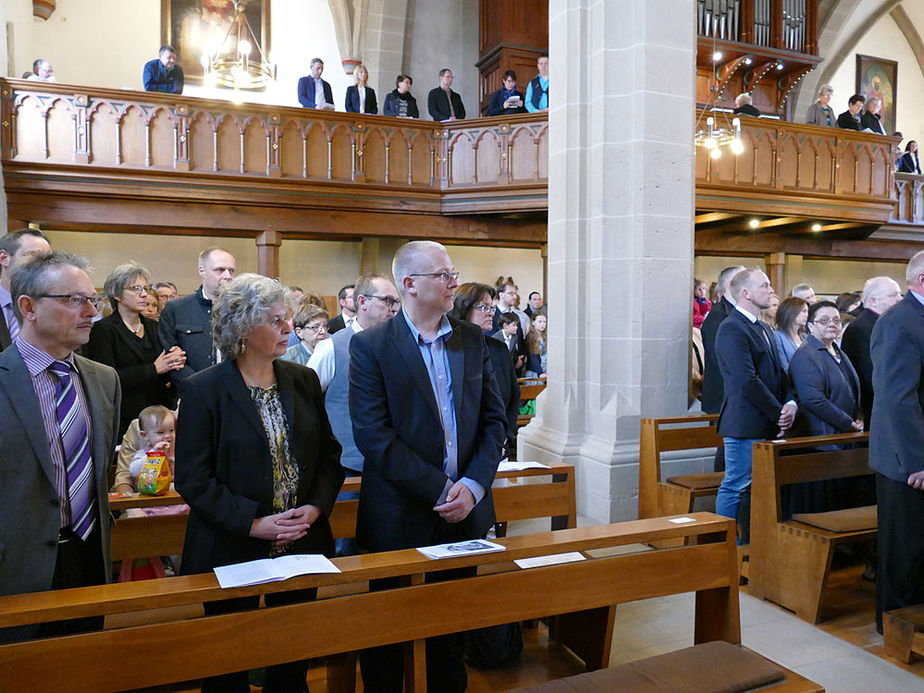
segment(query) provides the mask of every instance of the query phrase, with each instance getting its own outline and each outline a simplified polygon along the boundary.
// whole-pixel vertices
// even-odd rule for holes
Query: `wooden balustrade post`
[[[437,187],[444,189],[448,188],[450,184],[450,153],[449,142],[450,131],[445,129],[441,130],[432,130],[431,157],[431,185]]]
[[[272,230],[268,230],[261,233],[256,237],[256,241],[258,253],[258,272],[264,276],[278,278],[279,272],[279,251],[282,240],[282,234],[278,231]]]
[[[181,104],[176,107],[174,113],[176,118],[175,133],[175,153],[174,168],[178,171],[189,172],[189,108],[186,104]]]
[[[366,136],[366,129],[364,124],[359,122],[354,122],[351,127],[352,149],[353,153],[352,174],[352,178],[353,182],[364,183],[366,180],[365,175],[364,152],[364,148]],[[386,162],[386,172],[387,170],[387,160]]]
[[[775,253],[770,253],[765,255],[765,263],[768,277],[776,293],[781,296],[785,296],[785,275],[786,253],[779,252]]]
[[[498,129],[499,169],[498,171],[497,182],[501,184],[506,184],[511,182],[511,177],[510,154],[512,147],[510,140],[510,123],[504,123]]]
[[[267,160],[267,175],[272,178],[280,178],[282,175],[281,166],[280,139],[282,123],[282,119],[280,115],[276,114],[271,114],[268,118],[268,122],[271,127],[268,145]]]
[[[14,139],[15,127],[15,119],[13,115],[13,107],[14,101],[11,89],[5,84],[0,92],[0,153],[3,159],[12,159],[15,155]]]
[[[73,102],[74,110],[73,118],[74,120],[74,162],[80,164],[88,164],[90,159],[88,106],[89,98],[86,94],[75,94]]]

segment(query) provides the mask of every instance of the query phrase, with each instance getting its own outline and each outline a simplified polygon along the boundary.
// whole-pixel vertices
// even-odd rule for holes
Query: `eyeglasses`
[[[416,277],[426,277],[437,278],[444,284],[449,282],[452,280],[458,280],[460,274],[457,270],[452,272],[443,272],[421,273],[410,274],[409,276]]]
[[[838,317],[836,318],[819,318],[813,321],[814,323],[823,327],[824,327],[830,324],[838,325],[842,324],[842,320]]]
[[[134,285],[132,286],[125,287],[125,290],[138,294],[145,294],[153,288],[145,285]]]
[[[496,312],[496,307],[492,305],[481,304],[477,304],[472,307],[486,314],[492,314]]]
[[[305,325],[297,329],[307,329],[313,332],[317,333],[322,330],[327,331],[329,327],[325,324],[316,324],[312,325]]]
[[[67,299],[67,303],[68,307],[74,310],[80,310],[89,302],[95,309],[99,308],[101,301],[97,296],[88,296],[76,294],[43,294],[35,296],[35,298],[48,298]]]
[[[387,296],[373,295],[365,294],[364,296],[368,298],[372,298],[380,300],[384,302],[389,309],[395,308],[401,306],[401,301],[392,297]]]

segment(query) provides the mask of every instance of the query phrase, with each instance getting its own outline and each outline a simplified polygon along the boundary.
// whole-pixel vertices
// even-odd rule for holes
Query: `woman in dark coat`
[[[163,351],[159,340],[157,322],[142,315],[149,301],[147,290],[150,277],[145,268],[135,263],[126,263],[115,268],[105,281],[104,291],[113,308],[113,313],[94,324],[88,341],[81,353],[88,358],[113,367],[118,373],[122,390],[119,441],[131,423],[146,406],[160,405],[175,408],[176,396],[168,373],[183,368],[186,361],[185,352],[174,346],[168,353]]]
[[[388,116],[411,118],[419,118],[419,110],[415,99],[410,93],[410,88],[413,81],[410,76],[401,74],[396,77],[396,89],[390,92],[386,95],[383,109],[383,115]]]
[[[176,488],[190,507],[182,564],[183,573],[203,573],[218,566],[291,554],[333,554],[334,543],[328,519],[345,475],[339,463],[341,447],[331,432],[316,374],[306,367],[276,358],[285,352],[289,332],[281,284],[259,275],[243,274],[231,281],[213,305],[213,339],[224,360],[187,379],[176,434]],[[266,693],[306,690],[307,661],[269,666],[263,688]],[[246,671],[204,680],[202,691],[250,691]],[[205,603],[206,615],[258,607],[258,597],[249,597]],[[274,605],[314,599],[315,590],[298,590],[265,595],[267,604]]]

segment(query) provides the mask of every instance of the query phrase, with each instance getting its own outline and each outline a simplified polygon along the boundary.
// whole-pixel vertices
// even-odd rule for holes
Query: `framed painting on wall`
[[[882,109],[880,113],[884,125],[888,133],[894,133],[896,128],[897,62],[891,60],[856,54],[856,85],[857,92],[867,98],[876,97],[882,100]]]
[[[202,84],[204,75],[202,57],[216,52],[228,32],[234,13],[235,0],[161,0],[161,43],[173,46],[176,51],[177,64],[182,66],[186,83]],[[244,9],[244,13],[267,58],[270,51],[270,0],[247,0]],[[255,46],[250,57],[257,58],[257,51]]]

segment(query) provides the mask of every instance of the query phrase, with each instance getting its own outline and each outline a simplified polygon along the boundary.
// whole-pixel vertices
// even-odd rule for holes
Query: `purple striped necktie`
[[[66,362],[55,360],[49,368],[58,378],[55,395],[58,424],[61,433],[72,521],[71,527],[74,533],[84,541],[93,529],[98,518],[98,512],[94,500],[94,480],[87,418],[81,415],[77,394],[72,378],[72,365]]]

